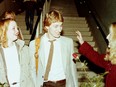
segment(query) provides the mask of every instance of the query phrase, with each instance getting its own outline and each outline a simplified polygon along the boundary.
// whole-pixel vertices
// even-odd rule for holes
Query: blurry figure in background
[[[18,31],[16,22],[14,20],[10,19],[5,19],[0,21],[0,83],[4,85],[4,86],[1,87],[35,87],[33,83],[33,82],[32,78],[30,74],[30,69],[29,65],[30,61],[30,57],[27,55],[29,55],[28,46],[26,46],[24,41],[19,39],[18,38],[19,31]]]
[[[37,7],[37,2],[34,0],[25,0],[24,2],[25,14],[25,18],[26,26],[27,30],[30,30],[30,34],[32,34],[33,30],[34,19],[35,11]]]
[[[37,15],[40,16],[41,12],[42,11],[45,0],[37,0]]]
[[[11,19],[16,20],[16,16],[15,12],[11,11],[6,11],[4,14],[4,19]],[[18,38],[22,40],[24,40],[22,33],[20,28],[18,26],[19,33]]]
[[[16,4],[17,4],[18,10],[16,13],[19,14],[23,12],[24,10],[24,6],[23,1],[25,0],[15,0]]]

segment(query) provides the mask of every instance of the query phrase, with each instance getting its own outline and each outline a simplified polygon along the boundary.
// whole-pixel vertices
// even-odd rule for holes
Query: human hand
[[[76,31],[77,37],[78,40],[81,45],[82,43],[83,45],[84,41],[80,32],[81,31]]]

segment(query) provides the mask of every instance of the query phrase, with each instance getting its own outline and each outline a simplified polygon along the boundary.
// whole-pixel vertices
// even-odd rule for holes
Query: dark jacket
[[[24,3],[24,9],[27,10],[32,11],[36,9],[37,7],[37,3],[34,1],[27,1],[25,2]]]

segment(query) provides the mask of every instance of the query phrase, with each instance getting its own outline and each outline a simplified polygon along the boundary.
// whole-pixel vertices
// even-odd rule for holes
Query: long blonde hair
[[[0,45],[2,43],[3,33],[4,25],[3,27],[4,24],[1,20],[0,22]]]
[[[15,21],[11,19],[3,19],[5,20],[1,20],[0,23],[0,42],[3,48],[4,46],[4,48],[8,47],[8,42],[7,33],[6,35],[8,28],[9,24],[11,21]]]
[[[111,35],[110,38],[109,42],[110,48],[106,51],[106,55],[105,60],[107,61],[111,61],[111,64],[116,64],[116,22],[115,22],[113,23],[112,23],[109,29]]]

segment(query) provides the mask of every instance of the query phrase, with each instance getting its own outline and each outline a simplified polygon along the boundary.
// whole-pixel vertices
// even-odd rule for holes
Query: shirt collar
[[[45,39],[46,41],[50,41],[51,40],[47,37],[47,33],[45,33]],[[55,38],[55,41],[59,41],[60,37],[59,38]]]

